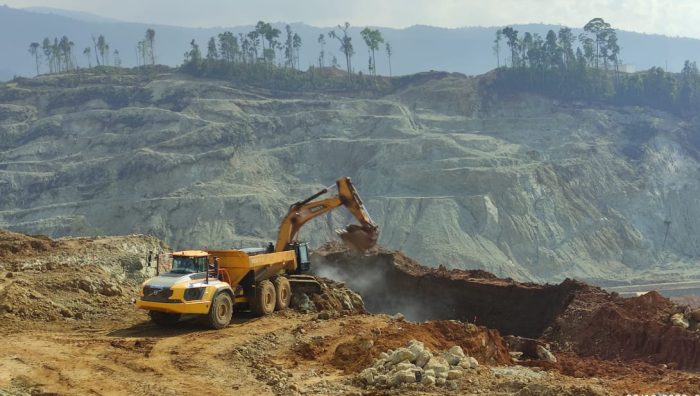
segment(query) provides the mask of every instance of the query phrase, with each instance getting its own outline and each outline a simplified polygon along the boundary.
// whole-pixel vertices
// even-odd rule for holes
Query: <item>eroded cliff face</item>
[[[487,100],[479,94],[477,79],[445,74],[418,76],[388,95],[372,98],[334,94],[275,92],[232,85],[224,81],[197,80],[168,72],[148,78],[127,72],[118,76],[91,75],[41,77],[0,86],[0,226],[27,232],[61,235],[147,233],[157,235],[176,247],[226,247],[262,244],[274,239],[279,221],[291,202],[304,198],[343,175],[351,176],[381,231],[380,243],[426,262],[453,268],[481,268],[516,279],[558,281],[570,276],[588,280],[677,279],[700,274],[693,266],[700,254],[700,170],[698,128],[666,113],[640,108],[606,108],[579,103],[562,103],[532,95]],[[316,245],[334,238],[333,229],[352,220],[342,209],[313,221],[301,233]]]

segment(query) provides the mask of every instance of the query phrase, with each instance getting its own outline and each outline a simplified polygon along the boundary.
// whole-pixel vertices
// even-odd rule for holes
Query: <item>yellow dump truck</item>
[[[292,288],[318,285],[314,279],[303,274],[310,269],[308,244],[296,240],[299,231],[305,223],[340,206],[345,206],[359,221],[360,225],[351,225],[337,233],[344,241],[359,250],[367,250],[376,244],[378,236],[378,227],[371,219],[348,176],[336,180],[337,194],[324,199],[316,199],[330,191],[326,188],[306,199],[292,204],[280,226],[276,243],[264,248],[246,248],[230,250],[189,250],[173,252],[171,269],[150,279],[143,284],[136,307],[148,310],[153,323],[163,326],[170,326],[178,322],[182,315],[202,315],[212,328],[219,329],[227,326],[230,322],[235,309],[249,309],[258,315],[266,315],[274,311],[287,308],[291,300]]]

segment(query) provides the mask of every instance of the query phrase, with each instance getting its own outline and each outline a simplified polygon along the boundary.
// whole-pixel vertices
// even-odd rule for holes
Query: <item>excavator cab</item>
[[[304,242],[298,242],[294,243],[290,246],[295,252],[297,260],[297,268],[296,272],[299,273],[309,272],[311,263],[309,256],[308,243]]]

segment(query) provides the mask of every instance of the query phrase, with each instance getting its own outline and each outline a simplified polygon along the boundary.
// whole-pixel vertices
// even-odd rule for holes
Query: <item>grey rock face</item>
[[[453,75],[419,80],[385,96],[371,99],[328,94],[278,93],[232,86],[223,81],[195,80],[169,73],[150,78],[128,73],[113,77],[85,74],[78,76],[48,76],[0,87],[0,227],[52,236],[143,233],[157,235],[176,248],[262,246],[276,237],[276,229],[289,204],[310,195],[345,174],[352,177],[381,231],[380,244],[403,251],[428,265],[456,268],[480,268],[521,280],[558,281],[570,276],[588,280],[674,279],[700,273],[692,265],[700,254],[700,180],[697,127],[665,113],[637,108],[604,108],[564,103],[527,95],[494,101],[478,93],[477,80]],[[306,225],[301,236],[316,245],[335,238],[333,230],[352,221],[343,209]]]

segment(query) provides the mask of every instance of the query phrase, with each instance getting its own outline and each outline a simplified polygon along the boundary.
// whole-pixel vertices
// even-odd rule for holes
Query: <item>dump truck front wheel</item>
[[[179,321],[181,314],[168,313],[157,311],[150,311],[149,315],[152,322],[161,327],[171,327],[175,325]]]
[[[269,315],[274,311],[276,303],[276,294],[274,285],[268,280],[263,280],[258,283],[256,287],[253,307],[253,311],[256,315],[261,316]]]
[[[275,310],[282,310],[286,309],[289,305],[291,300],[291,288],[289,280],[283,276],[277,276],[273,281],[275,289],[276,295],[276,299]]]
[[[229,325],[233,314],[233,302],[231,296],[226,292],[221,292],[214,297],[207,317],[207,321],[210,327],[214,329],[222,329]]]

